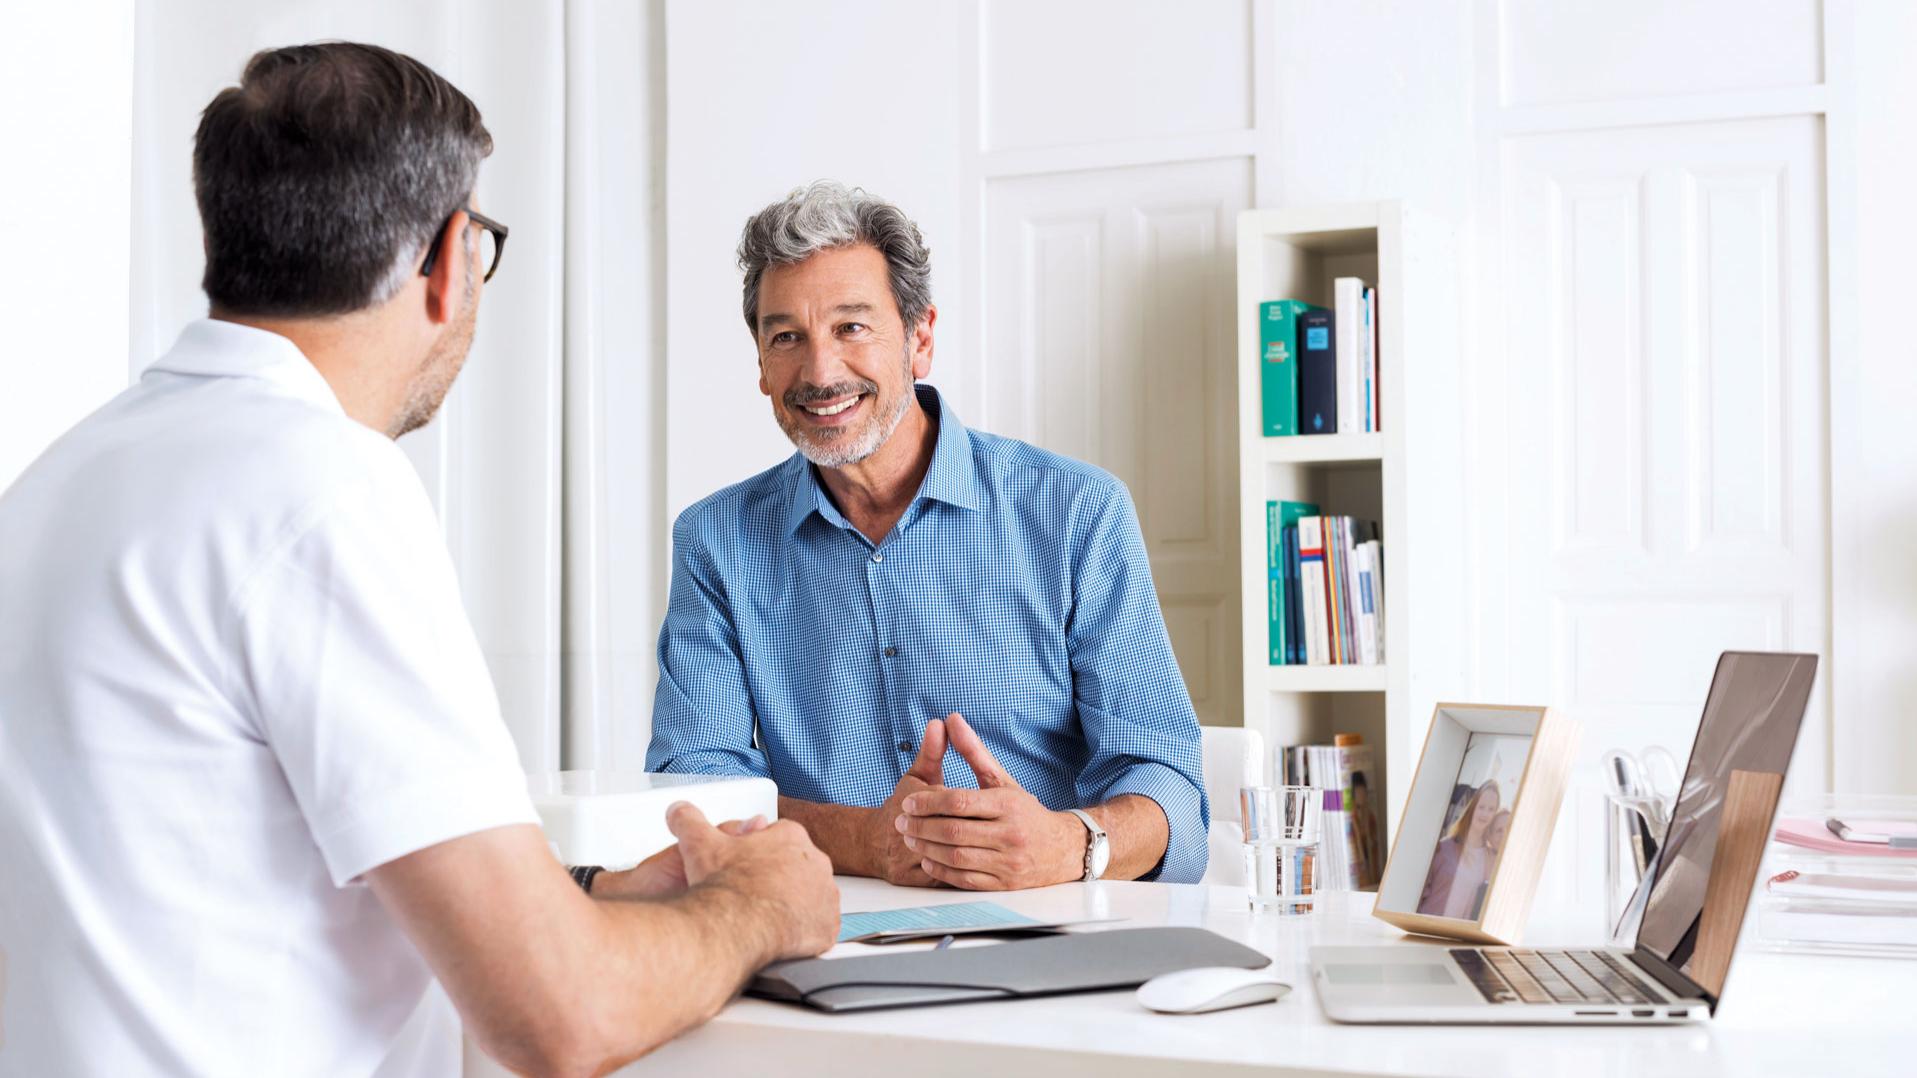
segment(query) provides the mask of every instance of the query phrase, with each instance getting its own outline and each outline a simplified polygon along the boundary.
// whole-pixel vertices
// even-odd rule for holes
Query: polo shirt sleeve
[[[367,466],[316,503],[286,541],[242,585],[232,601],[238,649],[259,735],[270,745],[334,883],[343,886],[390,860],[454,838],[505,825],[536,823],[520,764],[473,630],[466,617],[451,561],[423,488],[396,446],[364,450]]]
[[[1166,813],[1170,839],[1162,861],[1143,878],[1169,882],[1198,883],[1207,866],[1209,809],[1203,786],[1199,727],[1164,625],[1136,512],[1123,485],[1113,480],[1087,516],[1073,577],[1073,610],[1067,632],[1076,709],[1091,756],[1076,782],[1079,804],[1096,804],[1130,793],[1151,798]]]
[[[692,511],[676,520],[673,537],[673,566],[667,612],[658,643],[659,676],[653,711],[653,728],[645,767],[653,772],[770,777],[770,761],[754,740],[756,722],[738,635],[722,580]]]

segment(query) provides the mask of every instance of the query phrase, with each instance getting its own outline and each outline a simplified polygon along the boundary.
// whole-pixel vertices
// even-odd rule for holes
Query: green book
[[[1299,434],[1298,404],[1297,317],[1304,312],[1321,309],[1299,300],[1281,299],[1260,304],[1261,375],[1263,432],[1265,436],[1286,436]]]
[[[1294,630],[1288,614],[1286,588],[1296,586],[1288,570],[1283,539],[1285,529],[1294,527],[1301,517],[1319,515],[1320,511],[1316,504],[1272,500],[1267,502],[1268,622],[1269,665],[1286,665],[1290,663],[1287,652],[1297,650],[1290,636]]]

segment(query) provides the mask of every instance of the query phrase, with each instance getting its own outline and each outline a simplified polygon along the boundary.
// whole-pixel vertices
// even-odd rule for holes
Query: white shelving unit
[[[1462,427],[1460,414],[1458,261],[1451,227],[1395,201],[1245,212],[1239,218],[1237,312],[1244,725],[1260,730],[1269,746],[1329,742],[1334,733],[1362,733],[1378,761],[1390,836],[1435,702],[1463,692],[1463,639],[1469,628],[1463,600]],[[1326,512],[1379,521],[1385,557],[1386,662],[1376,666],[1272,666],[1268,642],[1266,502],[1272,499],[1315,502]],[[1296,298],[1331,307],[1334,277],[1360,275],[1378,288],[1380,431],[1268,438],[1262,434],[1259,304],[1270,299]]]

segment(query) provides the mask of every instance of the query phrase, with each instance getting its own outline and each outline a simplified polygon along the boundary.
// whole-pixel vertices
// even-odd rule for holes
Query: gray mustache
[[[826,386],[807,386],[795,388],[786,392],[781,400],[789,406],[796,407],[811,403],[832,400],[854,394],[876,394],[878,389],[875,383],[865,380],[836,383]]]

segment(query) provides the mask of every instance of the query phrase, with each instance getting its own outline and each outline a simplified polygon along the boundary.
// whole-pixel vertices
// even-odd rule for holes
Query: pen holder
[[[1605,845],[1606,927],[1613,945],[1626,946],[1635,938],[1654,871],[1663,829],[1647,816],[1643,798],[1624,799],[1613,793],[1606,793],[1606,841]],[[1670,802],[1659,799],[1662,812],[1656,819],[1669,820]]]

